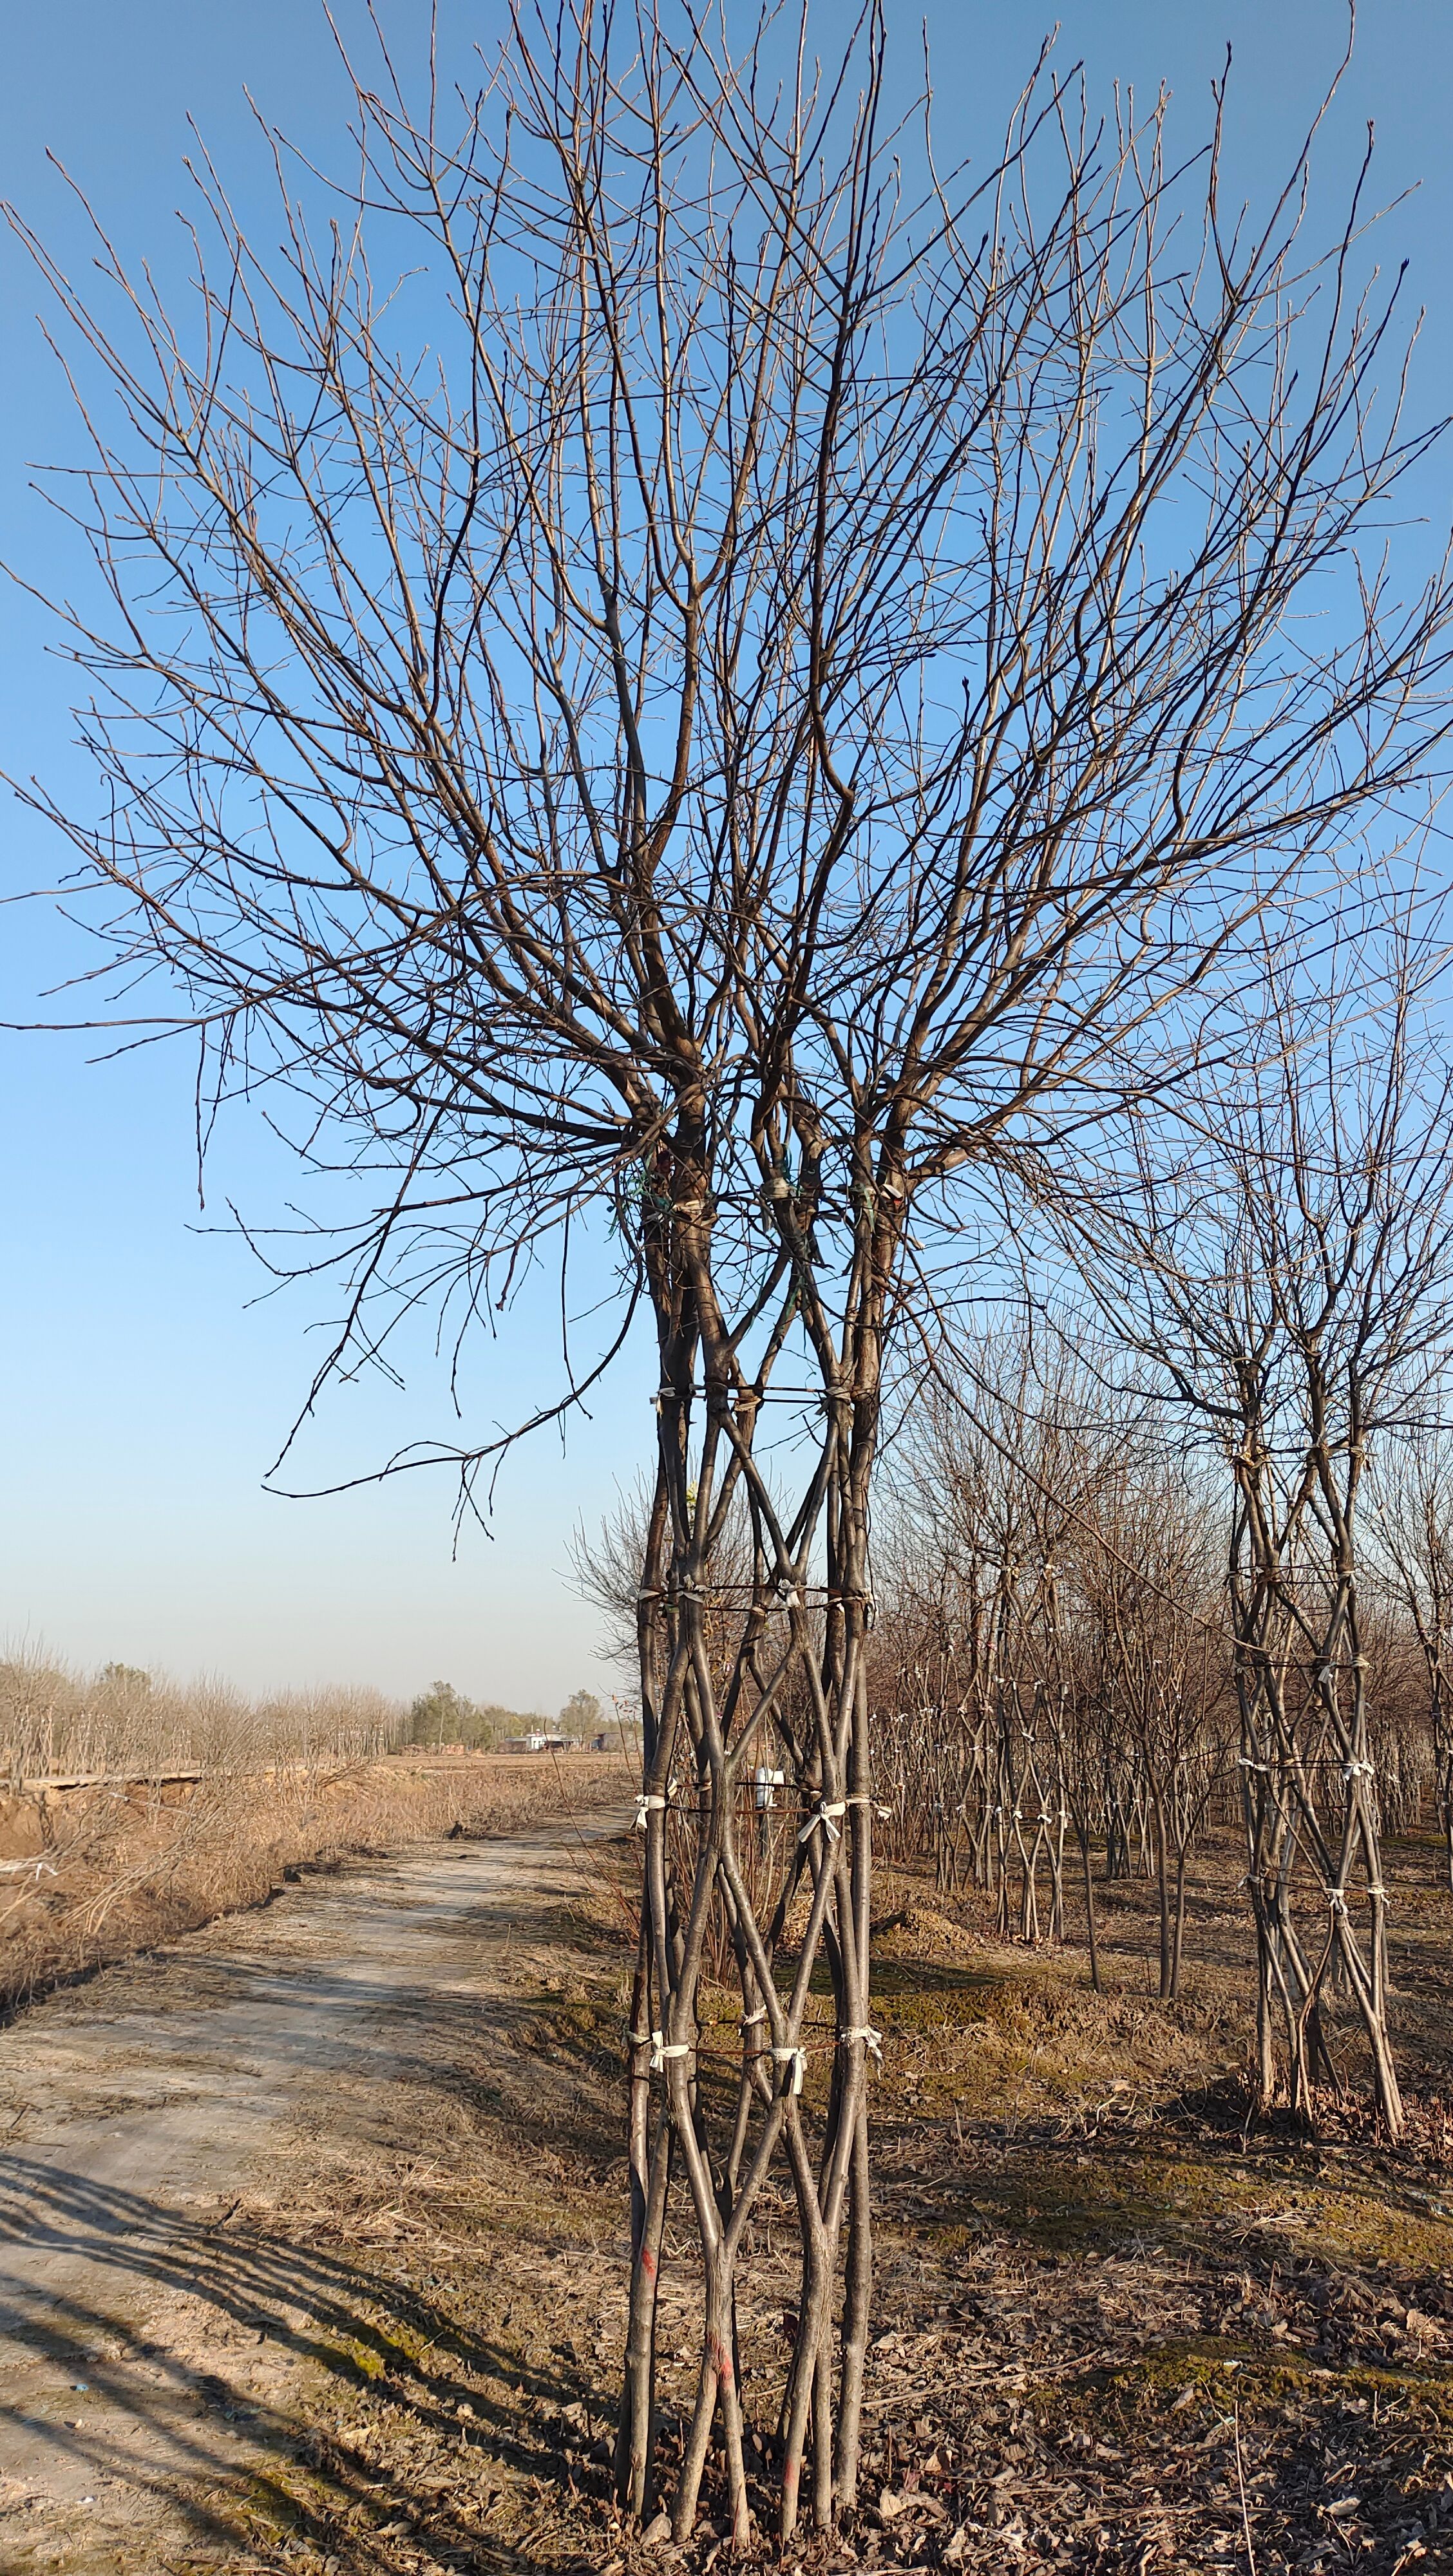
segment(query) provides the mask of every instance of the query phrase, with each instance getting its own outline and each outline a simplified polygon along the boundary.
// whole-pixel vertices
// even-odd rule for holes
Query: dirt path
[[[621,1816],[604,1812],[513,1838],[440,1843],[287,1889],[265,1910],[220,1920],[151,1957],[121,1964],[23,2014],[0,2038],[0,2570],[136,2571],[248,2561],[237,2553],[238,2502],[284,2492],[311,2373],[336,2367],[339,2341],[356,2334],[356,2267],[334,2246],[311,2258],[226,2223],[242,2196],[284,2207],[322,2157],[388,2155],[429,2141],[398,2134],[401,2117],[418,2121],[418,2067],[448,2048],[449,2030],[509,2017],[512,1957],[532,1985],[595,1842],[620,1830]]]

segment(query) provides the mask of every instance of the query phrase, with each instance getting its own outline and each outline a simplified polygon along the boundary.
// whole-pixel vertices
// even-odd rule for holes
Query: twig
[[[1239,2424],[1239,2406],[1233,2406],[1233,2425],[1238,2491],[1249,2576],[1257,2576],[1256,2562],[1249,2517],[1244,2476],[1242,2447]]]

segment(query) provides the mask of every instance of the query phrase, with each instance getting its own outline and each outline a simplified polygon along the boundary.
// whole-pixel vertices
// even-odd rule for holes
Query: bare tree
[[[1286,638],[1306,581],[1347,561],[1421,443],[1400,426],[1393,291],[1358,285],[1363,184],[1326,256],[1302,245],[1305,152],[1261,216],[1222,214],[1217,144],[1177,167],[1163,112],[1109,131],[1042,65],[992,166],[945,169],[923,118],[889,125],[882,8],[871,6],[826,67],[771,14],[740,55],[691,7],[513,0],[503,49],[455,120],[442,82],[415,108],[388,58],[355,71],[355,176],[330,188],[276,147],[284,237],[271,260],[242,232],[218,174],[199,168],[193,307],[174,318],[99,236],[102,285],[85,297],[32,240],[69,344],[94,458],[62,496],[92,544],[105,608],[67,613],[104,800],[99,824],[36,795],[103,889],[122,975],[178,978],[185,1000],[154,1006],[203,1036],[205,1098],[266,1091],[313,1164],[360,1173],[372,1205],[311,1253],[349,1283],[329,1372],[386,1359],[396,1320],[435,1298],[465,1337],[554,1254],[612,1323],[527,1424],[405,1453],[454,1461],[469,1491],[518,1433],[581,1405],[644,1311],[655,1334],[656,1469],[638,1585],[645,1901],[630,2046],[633,2268],[620,2495],[642,2513],[655,2480],[655,2300],[669,2191],[684,2181],[700,2238],[703,2302],[699,2388],[675,2483],[675,2530],[690,2532],[718,2426],[735,2537],[751,2517],[735,2352],[734,2287],[753,2206],[784,2156],[801,2224],[800,2321],[773,2439],[781,2531],[854,2503],[868,2314],[869,1520],[886,1350],[956,1260],[978,1174],[1055,1140],[1113,1090],[1150,1012],[1194,987],[1222,936],[1279,870],[1341,844],[1369,803],[1415,783],[1443,732],[1450,592],[1442,569],[1400,601],[1384,571],[1332,585],[1333,615]],[[771,1900],[755,1903],[741,1871],[739,1805],[768,1726],[786,1747],[797,1820]],[[713,1921],[735,1959],[742,2035],[731,2072],[709,2059],[700,2012]],[[752,1541],[729,1670],[705,1650],[722,1530],[745,1510]],[[808,2014],[823,1956],[832,2010]]]
[[[915,1419],[892,1464],[890,1510],[875,1547],[875,1586],[881,1609],[877,1664],[897,1650],[897,1677],[880,1683],[915,1740],[923,1800],[940,1830],[969,1836],[977,1881],[997,1892],[1000,1933],[1036,1941],[1041,1933],[1040,1877],[1048,1877],[1047,1926],[1052,1938],[1064,1937],[1064,1834],[1076,1812],[1069,1796],[1066,1709],[1072,1648],[1066,1625],[1077,1541],[1093,1522],[1111,1448],[1127,1439],[1129,1418],[1058,1349],[1046,1360],[1031,1335],[1001,1332],[942,1353],[915,1404]],[[887,1636],[880,1623],[885,1590],[894,1613]]]
[[[1241,992],[1246,1026],[1226,1058],[1183,1075],[1173,1104],[1133,1116],[1110,1198],[1121,1229],[1116,1246],[1106,1205],[1080,1233],[1087,1269],[1132,1346],[1156,1367],[1177,1404],[1221,1448],[1234,1497],[1228,1561],[1250,1891],[1258,1951],[1257,2086],[1266,2107],[1286,2088],[1293,2110],[1306,2115],[1319,2074],[1338,2083],[1324,2011],[1334,1966],[1362,2022],[1378,2110],[1394,2137],[1404,2118],[1388,2027],[1387,1896],[1379,1835],[1363,1618],[1362,1492],[1373,1446],[1421,1411],[1453,1310],[1453,1081],[1422,1030],[1425,964],[1396,923],[1379,951],[1362,937],[1346,951],[1331,930],[1269,947]],[[1368,1908],[1365,1935],[1353,1926],[1357,1901]]]
[[[1160,1993],[1179,1994],[1190,1851],[1231,1759],[1224,1726],[1230,1655],[1206,1501],[1104,1340],[1076,1342],[1076,1317],[1061,1313],[1047,1331],[985,1337],[944,1354],[889,1465],[892,1503],[875,1540],[875,1689],[896,1716],[883,1748],[910,1798],[919,1843],[931,1820],[939,1884],[953,1883],[940,1858],[947,1828],[973,1851],[977,1883],[997,1891],[999,1933],[1030,1940],[1065,1937],[1064,1849],[1070,1824],[1079,1848],[1092,1984],[1101,1986],[1090,1845],[1102,1840],[1108,1875],[1125,1868],[1130,1814],[1141,1817],[1160,1893]],[[1048,1910],[1040,1906],[1040,1872],[1049,1878]]]
[[[1203,1502],[1163,1460],[1123,1457],[1116,1473],[1103,1479],[1076,1549],[1076,1572],[1098,1648],[1096,1660],[1134,1758],[1152,1821],[1158,1902],[1159,1992],[1164,2001],[1179,1996],[1183,1966],[1188,1862],[1194,1840],[1231,1753],[1221,1720],[1229,1663],[1223,1607],[1211,1563],[1214,1542]]]
[[[1426,1675],[1435,1797],[1449,1886],[1453,1890],[1453,1454],[1436,1420],[1416,1425],[1414,1439],[1383,1461],[1376,1482],[1375,1546],[1391,1593],[1412,1624]]]

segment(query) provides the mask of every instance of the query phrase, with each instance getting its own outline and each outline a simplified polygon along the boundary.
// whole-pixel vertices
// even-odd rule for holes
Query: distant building
[[[508,1753],[569,1753],[577,1749],[574,1740],[554,1733],[541,1730],[506,1739],[500,1749]]]

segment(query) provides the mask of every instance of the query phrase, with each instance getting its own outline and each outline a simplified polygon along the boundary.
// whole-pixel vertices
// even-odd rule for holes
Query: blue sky
[[[283,1212],[293,1175],[259,1124],[237,1117],[221,1135],[199,1211],[191,1135],[191,1062],[171,1046],[97,1064],[93,1045],[68,1037],[0,1034],[0,1179],[7,1219],[0,1282],[0,1636],[39,1638],[69,1657],[221,1670],[250,1687],[339,1677],[408,1693],[439,1674],[480,1695],[552,1710],[579,1682],[596,1680],[594,1614],[573,1597],[564,1568],[574,1520],[599,1516],[647,1454],[653,1370],[644,1352],[567,1442],[544,1436],[505,1470],[491,1537],[468,1533],[454,1554],[447,1479],[418,1475],[325,1501],[291,1502],[264,1494],[261,1479],[308,1381],[316,1310],[296,1294],[260,1302],[253,1258],[225,1229],[229,1197],[260,1225]],[[341,97],[330,37],[312,1],[60,0],[21,10],[5,12],[0,164],[3,187],[68,265],[87,256],[77,211],[44,158],[48,146],[88,189],[129,257],[153,256],[164,279],[182,275],[176,220],[190,115],[245,200],[261,176],[246,96],[325,160],[340,131]],[[1340,48],[1344,16],[1335,0],[1062,0],[1060,59],[1083,57],[1098,97],[1117,79],[1173,87],[1183,136],[1204,131],[1208,83],[1233,44],[1228,182],[1239,191],[1280,166]],[[1453,212],[1447,134],[1453,103],[1453,12],[1444,0],[1363,0],[1355,64],[1330,122],[1320,168],[1330,204],[1375,120],[1381,196],[1423,183],[1389,226],[1389,247],[1412,258],[1414,299],[1430,308],[1415,383],[1421,413],[1453,408]],[[0,550],[32,578],[66,589],[83,576],[29,490],[26,463],[79,453],[63,389],[35,328],[36,280],[7,242],[0,271]],[[1043,32],[1038,14],[1002,0],[928,0],[940,123],[961,143],[989,146]],[[86,781],[70,745],[65,667],[46,658],[43,617],[12,597],[0,629],[0,761],[84,800]],[[367,1469],[409,1436],[448,1428],[442,1383],[421,1349],[406,1391],[343,1390],[316,1425],[306,1463],[317,1478]],[[42,1016],[41,989],[85,968],[88,946],[46,903],[1,912],[0,1017]],[[475,1367],[476,1419],[509,1415],[546,1369],[558,1326],[548,1287]],[[48,883],[59,856],[23,811],[0,807],[0,892]],[[404,53],[428,23],[423,0],[381,0],[381,15]],[[497,30],[500,12],[487,0],[444,11],[452,32]],[[920,8],[888,1],[907,56],[916,47]]]

